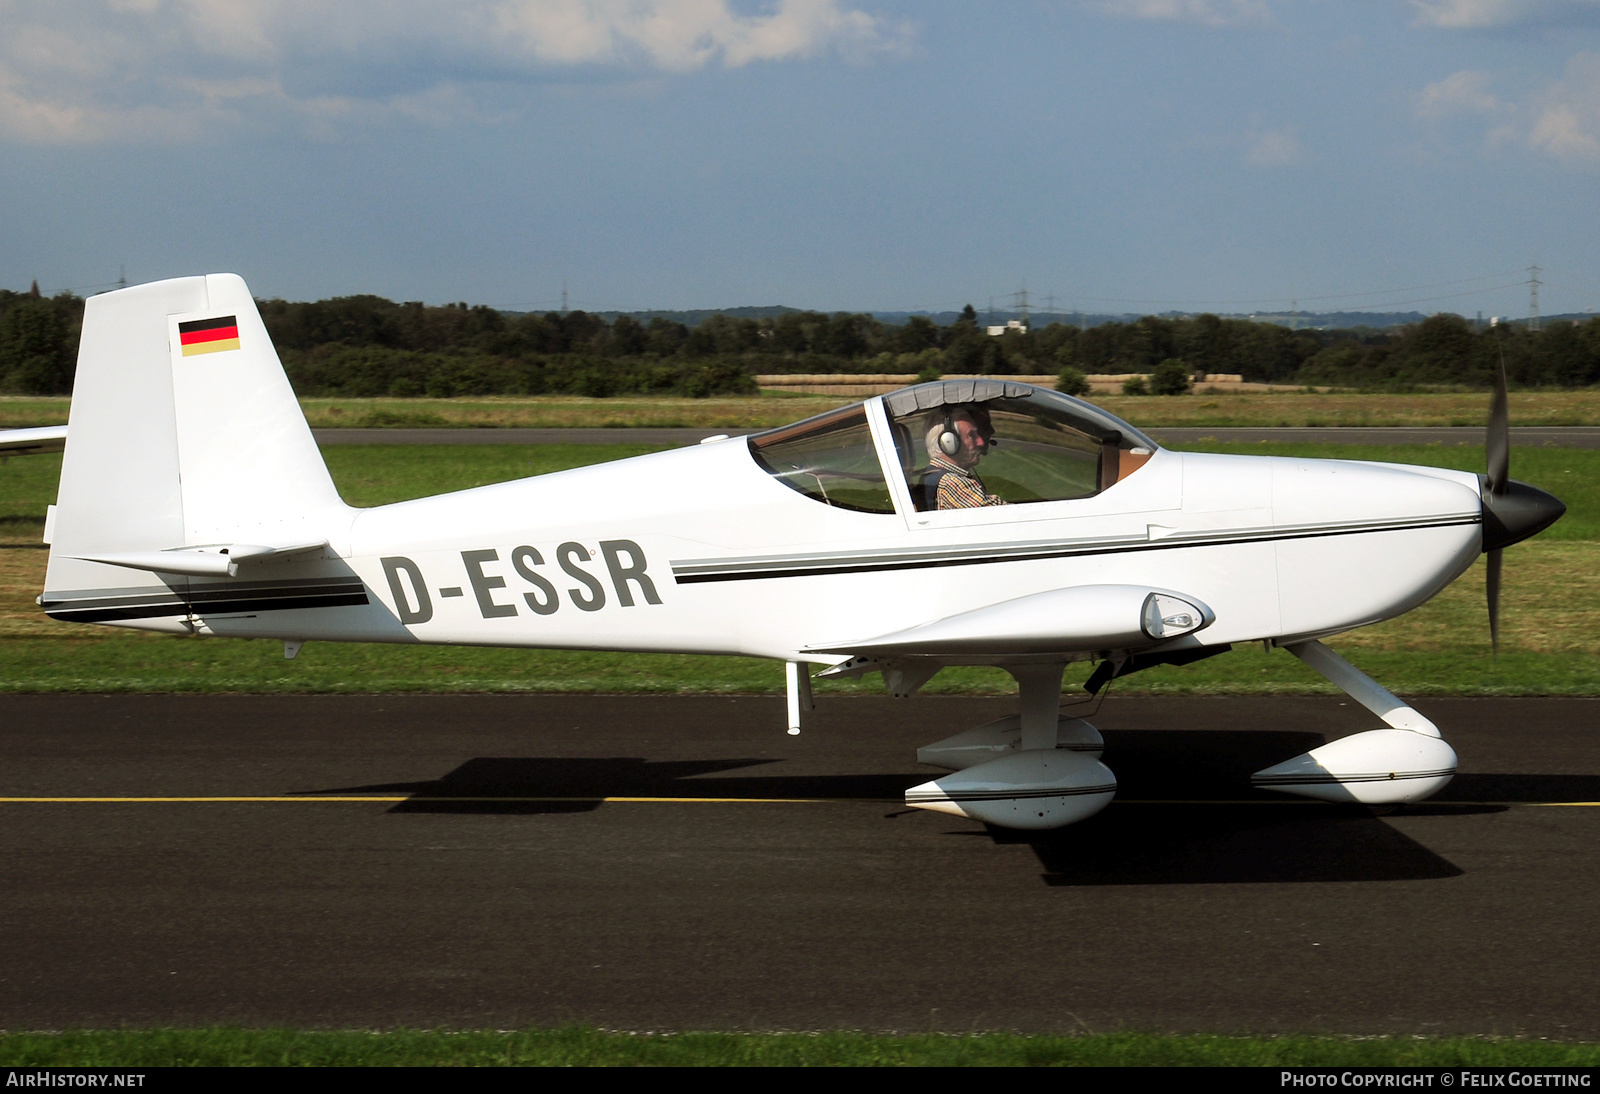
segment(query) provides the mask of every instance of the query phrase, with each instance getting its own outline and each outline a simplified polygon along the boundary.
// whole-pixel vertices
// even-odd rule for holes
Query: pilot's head
[[[988,411],[980,405],[959,405],[936,412],[929,420],[926,441],[929,454],[941,453],[962,469],[971,469],[992,448],[994,432]]]

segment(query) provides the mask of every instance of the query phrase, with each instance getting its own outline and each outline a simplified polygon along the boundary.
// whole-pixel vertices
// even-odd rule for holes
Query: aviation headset
[[[937,440],[938,449],[948,457],[953,457],[961,450],[961,441],[953,422],[953,409],[947,405],[943,411],[942,429]],[[987,447],[992,448],[997,445],[991,428],[985,438]],[[978,425],[976,416],[971,409],[963,408],[973,421],[974,426]]]

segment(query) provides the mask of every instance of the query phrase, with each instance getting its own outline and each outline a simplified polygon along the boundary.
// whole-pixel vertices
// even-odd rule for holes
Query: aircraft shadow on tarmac
[[[1065,830],[1035,834],[993,828],[986,834],[998,844],[1027,843],[1038,857],[1046,884],[1062,886],[1408,881],[1456,877],[1464,872],[1362,807],[1286,802],[1279,805],[1163,804],[1118,801],[1096,817]]]
[[[1124,731],[1106,733],[1106,760],[1119,775],[1118,799],[1103,813],[1071,828],[1035,834],[995,828],[986,834],[998,843],[1027,843],[1039,858],[1047,884],[1067,886],[1149,884],[1419,880],[1455,877],[1464,872],[1384,821],[1383,815],[1450,816],[1502,812],[1515,802],[1600,801],[1600,777],[1589,775],[1461,774],[1437,798],[1387,811],[1286,799],[1251,789],[1247,773],[1324,742],[1320,734],[1239,732]]]
[[[964,829],[948,833],[1029,845],[1040,861],[1047,885],[1096,885],[1425,880],[1460,876],[1462,870],[1416,842],[1366,808],[1290,800],[1252,789],[1249,773],[1325,742],[1322,734],[1302,731],[1112,730],[1106,732],[1105,760],[1119,774],[1119,797],[1107,811],[1075,826],[1044,833]],[[928,776],[903,773],[788,776],[737,772],[783,762],[749,757],[664,762],[634,757],[579,758],[479,757],[436,779],[319,790],[310,794],[407,794],[394,813],[550,814],[591,811],[610,798],[830,799],[898,803],[906,787]],[[1508,802],[1600,800],[1600,777],[1469,773],[1461,776],[1437,799],[1404,808],[1406,815],[1458,815],[1502,811]]]
[[[898,801],[912,780],[903,775],[775,776],[706,777],[717,773],[777,763],[770,759],[730,759],[663,762],[631,757],[603,758],[481,758],[470,760],[438,779],[316,791],[312,794],[404,793],[411,796],[390,811],[398,813],[474,813],[529,814],[581,812],[596,809],[608,798],[848,799]]]
[[[993,828],[986,834],[1000,844],[1027,843],[1041,862],[1045,883],[1060,886],[1421,880],[1459,876],[1463,871],[1389,825],[1366,807],[1323,804],[1257,791],[1248,782],[1252,772],[1324,743],[1323,734],[1307,732],[1127,730],[1106,732],[1105,762],[1119,775],[1118,797],[1106,811],[1070,828],[1037,834]]]

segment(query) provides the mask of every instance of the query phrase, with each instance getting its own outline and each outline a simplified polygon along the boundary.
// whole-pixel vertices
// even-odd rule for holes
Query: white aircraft
[[[46,525],[51,557],[41,605],[51,617],[172,633],[281,639],[290,658],[307,639],[749,655],[787,663],[791,732],[810,706],[809,664],[832,676],[880,672],[892,693],[909,696],[945,665],[1000,665],[1019,681],[1020,713],[920,749],[919,759],[954,772],[907,791],[907,804],[1021,829],[1058,828],[1102,809],[1116,789],[1094,726],[1059,713],[1064,665],[1099,660],[1090,688],[1149,665],[1191,662],[1252,640],[1286,648],[1370,709],[1386,726],[1348,736],[1256,774],[1257,785],[1335,801],[1402,803],[1431,795],[1454,775],[1455,755],[1432,723],[1324,646],[1318,639],[1410,611],[1490,552],[1492,614],[1501,548],[1542,530],[1565,510],[1554,497],[1508,479],[1503,385],[1490,421],[1490,475],[1372,463],[1171,452],[1094,405],[1038,388],[987,379],[924,383],[777,429],[622,461],[363,510],[340,500],[242,279],[217,274],[132,287],[88,300],[59,497]]]

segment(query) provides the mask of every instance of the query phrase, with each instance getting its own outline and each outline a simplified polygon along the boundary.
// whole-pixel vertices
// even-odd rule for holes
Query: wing
[[[64,450],[67,433],[67,425],[7,430],[0,430],[0,458],[15,456],[60,452]]]

